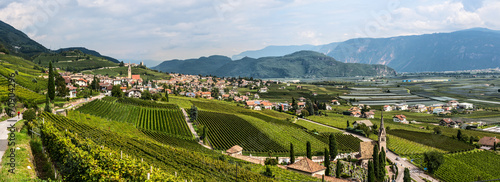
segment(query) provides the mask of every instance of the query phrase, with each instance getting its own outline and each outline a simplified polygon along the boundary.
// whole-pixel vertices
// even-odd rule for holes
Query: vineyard
[[[138,106],[155,108],[168,109],[179,109],[179,107],[177,105],[173,104],[166,104],[160,103],[153,101],[148,101],[134,98],[124,97],[125,98],[120,98],[115,102],[126,104]]]
[[[388,133],[389,134],[422,144],[431,147],[443,150],[449,152],[457,152],[471,150],[475,148],[474,146],[461,141],[455,140],[445,136],[413,131],[403,130],[389,130]]]
[[[471,151],[462,153],[458,153],[445,155],[445,161],[438,169],[435,173],[436,176],[445,181],[450,182],[459,182],[480,181],[485,180],[500,179],[500,156],[492,152],[488,151],[476,151]]]
[[[407,155],[422,154],[425,152],[432,151],[436,151],[440,152],[445,153],[445,151],[440,149],[435,148],[418,143],[408,140],[395,136],[391,135],[387,135],[387,145],[388,149],[398,154],[399,155]]]
[[[15,82],[23,87],[35,92],[42,91],[47,89],[47,80],[42,78],[27,74],[28,73],[20,72],[18,70],[18,73],[15,77]],[[10,78],[11,73],[15,73],[15,70],[14,70],[4,67],[4,65],[0,65],[0,75],[6,78]],[[34,83],[33,80],[37,80]]]
[[[183,179],[197,181],[235,181],[236,171],[235,165],[221,160],[221,155],[211,151],[206,150],[202,154],[199,150],[193,151],[162,144],[151,139],[140,132],[126,131],[136,134],[126,135],[119,133],[110,132],[82,123],[71,120],[63,116],[59,116],[47,113],[43,113],[40,117],[45,118],[46,123],[54,123],[58,130],[71,132],[78,136],[78,138],[88,138],[98,145],[102,145],[119,154],[122,150],[125,158],[129,158],[136,161],[143,161],[157,169],[171,175],[177,173],[179,178]],[[272,180],[259,174],[240,167],[237,172],[239,180],[246,181],[270,181]]]
[[[344,153],[352,152],[356,152],[360,150],[360,142],[363,142],[360,139],[350,134],[336,133],[324,133],[322,134],[323,138],[322,140],[326,143],[328,142],[329,136],[330,134],[334,134],[335,138],[337,142],[338,150],[341,152],[346,152]]]
[[[139,128],[158,131],[180,136],[191,138],[192,136],[182,113],[180,109],[158,109],[141,107],[125,104],[116,103],[99,100],[95,100],[84,105],[76,110],[80,112],[90,114],[111,120],[132,123]]]
[[[45,102],[45,96],[36,93],[19,86],[16,86],[15,90],[14,94],[15,92],[16,97],[18,97],[19,101],[32,101],[36,103],[41,103]],[[0,100],[5,102],[8,98],[9,91],[8,90],[8,80],[5,78],[0,76]]]
[[[151,180],[163,180],[182,181],[182,180],[157,168],[153,170],[149,170],[150,164],[138,160],[133,158],[122,158],[121,154],[106,147],[105,148],[89,140],[79,137],[75,134],[57,129],[52,125],[56,123],[67,122],[66,118],[57,117],[54,115],[46,114],[42,116],[48,119],[41,128],[41,132],[43,136],[42,140],[45,148],[62,175],[64,181],[143,181],[147,180],[149,175]]]
[[[139,128],[158,131],[164,132],[176,135],[188,137],[193,137],[188,127],[183,114],[179,109],[175,110],[165,109],[146,109],[142,108],[140,114],[140,118],[136,125]]]
[[[240,145],[246,151],[266,152],[270,150],[277,152],[286,152],[286,149],[272,140],[258,129],[240,117],[230,114],[219,113],[204,111],[199,111],[198,121],[203,125],[207,127],[208,131],[207,135],[213,148],[217,150],[226,150],[236,145]]]

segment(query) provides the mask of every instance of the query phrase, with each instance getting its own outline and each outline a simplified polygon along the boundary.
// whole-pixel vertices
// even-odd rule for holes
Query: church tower
[[[132,77],[131,69],[131,65],[129,61],[128,68],[128,78],[131,79]]]
[[[384,124],[383,115],[383,110],[381,113],[381,122],[378,134],[378,144],[380,148],[379,149],[380,152],[383,146],[384,150],[388,150],[386,144],[386,132]]]

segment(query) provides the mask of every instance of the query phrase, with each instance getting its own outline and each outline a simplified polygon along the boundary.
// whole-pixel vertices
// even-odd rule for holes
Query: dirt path
[[[191,121],[190,120],[189,116],[185,110],[183,109],[185,108],[181,108],[182,111],[185,117],[185,119],[189,128],[191,132],[195,137],[198,141],[199,137],[199,136],[194,129],[194,128]],[[203,144],[204,143],[200,140],[198,143],[206,148],[213,150],[212,149],[210,146]]]

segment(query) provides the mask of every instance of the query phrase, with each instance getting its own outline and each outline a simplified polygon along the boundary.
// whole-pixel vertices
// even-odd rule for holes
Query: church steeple
[[[386,141],[386,132],[384,124],[383,113],[383,111],[381,111],[381,122],[378,135],[378,142],[380,149],[381,150],[383,146],[384,150],[387,150]]]
[[[131,65],[129,60],[128,69],[128,78],[131,79],[132,78],[131,69]]]

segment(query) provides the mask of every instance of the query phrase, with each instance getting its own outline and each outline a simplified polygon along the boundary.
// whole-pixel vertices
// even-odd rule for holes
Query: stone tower
[[[131,69],[131,65],[129,61],[128,68],[128,77],[127,78],[131,79],[132,77]]]
[[[386,141],[386,132],[384,124],[383,115],[383,110],[381,113],[381,122],[378,135],[378,144],[380,148],[379,149],[380,152],[383,146],[384,150],[387,150]]]

